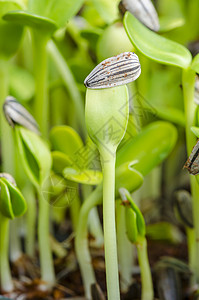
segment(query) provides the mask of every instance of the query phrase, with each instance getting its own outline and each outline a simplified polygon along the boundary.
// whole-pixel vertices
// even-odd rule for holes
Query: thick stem
[[[30,257],[34,257],[35,252],[35,248],[36,226],[36,212],[37,214],[36,203],[35,194],[33,186],[30,184],[26,184],[26,185],[23,189],[23,194],[27,202],[28,207],[26,215],[26,220],[27,232],[25,242],[25,248],[26,252]]]
[[[9,237],[9,220],[0,213],[0,289],[3,291],[8,292],[12,291],[14,287],[13,284],[10,270],[8,253],[9,253],[8,249]]]
[[[79,218],[79,213],[81,205],[78,192],[77,193],[74,198],[71,205],[70,206],[70,215],[72,222],[73,227],[73,231],[76,232],[78,224]],[[78,190],[78,187],[77,188]]]
[[[52,58],[62,78],[64,84],[74,104],[77,115],[77,118],[79,122],[80,129],[82,132],[84,139],[86,136],[86,131],[84,115],[84,111],[83,102],[76,83],[72,73],[63,57],[62,56],[55,44],[51,41],[48,44],[48,51]]]
[[[125,207],[121,205],[121,201],[116,201],[116,211],[117,233],[118,255],[118,256],[120,275],[121,291],[123,292],[127,292],[132,282],[132,273],[134,261],[133,252],[133,246],[128,239],[126,234],[125,217]]]
[[[196,138],[194,134],[193,134],[191,130],[191,126],[196,126],[196,106],[194,102],[195,75],[195,72],[189,69],[187,70],[183,70],[182,82],[183,86],[184,104],[185,115],[186,121],[186,136],[187,150],[187,154],[190,155],[192,149],[196,142]],[[193,270],[196,277],[196,280],[199,284],[199,266],[197,262],[197,258],[199,254],[199,218],[198,220],[199,212],[199,203],[198,199],[199,191],[199,186],[196,180],[193,175],[190,176],[191,184],[191,188],[193,203],[193,215],[195,231],[195,238],[194,245],[195,251],[194,249],[195,255],[193,265],[194,270]]]
[[[136,246],[137,246],[138,256],[138,260],[141,272],[142,291],[141,294],[141,300],[153,300],[154,298],[153,286],[152,279],[149,262],[148,260],[147,247],[147,243],[146,238],[140,238],[140,239]]]
[[[47,52],[46,48],[47,42],[48,39],[39,32],[35,30],[32,31],[33,48],[34,62],[35,84],[36,93],[34,101],[34,114],[37,121],[40,127],[41,133],[46,137],[48,132],[49,116],[49,108],[47,88]]]
[[[10,222],[10,258],[11,262],[15,262],[22,256],[21,243],[20,237],[19,234],[19,228],[20,226],[19,219],[15,219],[11,221]]]
[[[42,280],[46,281],[49,285],[53,285],[55,282],[55,276],[53,263],[51,247],[50,248],[49,227],[49,216],[50,206],[46,200],[43,196],[41,191],[39,190],[38,189],[39,206],[38,227],[38,236],[39,244],[40,258],[41,272],[41,276]]]
[[[85,291],[85,295],[88,300],[92,299],[91,295],[91,291],[90,289],[92,284],[96,282],[94,271],[92,265],[91,257],[89,252],[88,239],[88,233],[87,229],[88,219],[89,213],[93,207],[100,204],[102,196],[102,185],[99,185],[89,196],[84,202],[81,208],[79,216],[79,220],[76,234],[75,243],[75,249],[80,268],[81,273]]]
[[[119,300],[120,298],[119,280],[118,269],[117,247],[116,240],[116,236],[115,213],[115,155],[108,155],[108,160],[106,155],[101,154],[102,165],[103,173],[103,216],[104,240],[105,254],[106,276],[107,288],[108,300]]]

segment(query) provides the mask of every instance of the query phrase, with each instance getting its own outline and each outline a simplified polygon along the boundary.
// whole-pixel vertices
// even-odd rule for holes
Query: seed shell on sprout
[[[184,168],[188,169],[189,173],[193,175],[198,175],[199,173],[199,140],[198,140],[195,146],[194,146],[192,151],[184,166]]]
[[[140,76],[141,72],[141,68],[140,63],[138,57],[135,53],[129,52],[125,52],[116,56],[106,59],[96,66],[86,78],[84,82],[85,86],[91,89],[98,89],[109,88],[117,86],[124,85],[135,80]]]
[[[157,12],[156,11],[151,0],[122,0],[119,4],[119,8],[122,14],[126,13],[125,12],[125,11],[129,11],[131,13],[141,22],[150,29],[154,31],[158,31],[160,28],[160,26]]]
[[[15,125],[20,125],[38,134],[40,134],[39,129],[39,127],[37,123],[30,113],[13,97],[12,96],[8,96],[5,100],[3,107],[4,114],[10,126],[15,127]]]

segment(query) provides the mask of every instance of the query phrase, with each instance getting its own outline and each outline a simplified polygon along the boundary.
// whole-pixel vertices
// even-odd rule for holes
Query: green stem
[[[102,185],[99,185],[89,196],[84,202],[81,208],[79,216],[79,220],[76,234],[75,243],[75,249],[80,268],[81,273],[85,292],[86,299],[90,300],[91,298],[91,291],[90,289],[92,284],[96,282],[94,271],[92,265],[91,257],[89,252],[88,239],[88,233],[87,229],[88,219],[89,213],[93,207],[98,205],[101,203],[102,191]]]
[[[51,40],[48,44],[48,51],[52,58],[59,72],[62,77],[63,82],[74,104],[77,115],[77,120],[78,118],[80,128],[82,132],[84,139],[86,136],[86,131],[84,114],[84,110],[82,98],[72,73],[66,62],[58,49],[55,44]]]
[[[79,218],[79,213],[81,205],[78,192],[77,193],[74,198],[71,205],[70,206],[70,214],[72,222],[73,227],[73,231],[76,232],[78,224]],[[76,187],[78,191],[78,187],[76,185]]]
[[[26,215],[26,219],[27,233],[25,241],[25,246],[26,252],[29,256],[33,258],[35,253],[35,248],[36,226],[36,215],[37,211],[36,206],[36,202],[34,190],[32,185],[27,183],[23,189],[23,194],[27,202],[28,207]]]
[[[141,272],[142,291],[141,294],[141,300],[153,300],[154,298],[153,286],[151,274],[150,267],[148,259],[147,248],[147,242],[145,236],[144,238],[140,238],[138,243],[136,245],[138,253],[138,260]]]
[[[50,245],[49,230],[49,218],[50,206],[46,200],[43,196],[41,190],[38,190],[39,206],[38,227],[38,234],[39,246],[40,256],[41,274],[41,278],[49,284],[52,285],[55,283],[55,276],[53,264],[52,253]]]
[[[187,242],[188,246],[189,265],[191,271],[195,270],[194,269],[195,259],[196,254],[195,253],[195,246],[194,248],[195,240],[195,233],[193,228],[186,227]],[[194,285],[194,282],[193,283]]]
[[[196,138],[194,134],[193,134],[191,130],[191,126],[196,126],[196,105],[194,102],[195,75],[195,72],[190,69],[186,69],[188,70],[183,70],[182,82],[183,86],[184,104],[185,115],[186,121],[186,133],[187,153],[189,157],[192,149],[196,142]],[[191,184],[191,188],[193,203],[193,217],[195,230],[195,234],[194,249],[195,255],[193,264],[194,270],[193,270],[196,277],[196,280],[199,284],[199,266],[197,262],[197,257],[199,254],[199,218],[198,220],[199,212],[199,203],[198,199],[199,191],[199,186],[195,178],[191,174],[190,178]]]
[[[36,93],[34,103],[34,114],[37,121],[40,127],[41,133],[46,137],[48,132],[49,116],[49,108],[47,88],[47,53],[46,49],[47,41],[48,39],[35,30],[32,31],[33,51],[34,61],[35,83]]]
[[[8,71],[8,62],[4,61],[5,60],[0,60],[0,127],[1,135],[0,133],[1,139],[1,148],[2,170],[9,173],[13,174],[14,158],[13,151],[14,147],[13,145],[12,130],[8,124],[3,113],[3,104],[8,94],[9,84]]]
[[[117,233],[118,255],[118,257],[120,274],[121,290],[123,292],[127,292],[131,283],[132,283],[132,272],[134,260],[133,253],[133,246],[129,241],[126,234],[125,217],[125,207],[121,205],[121,201],[116,201],[116,211]]]
[[[21,245],[21,241],[19,235],[19,233],[20,225],[18,217],[10,222],[10,258],[11,262],[16,262],[22,255]]]
[[[8,245],[9,243],[9,219],[5,217],[0,213],[0,284],[1,290],[5,292],[8,292],[12,291],[14,287],[13,284],[10,270],[8,253],[9,253]]]
[[[105,258],[106,272],[107,292],[109,300],[119,300],[120,298],[119,282],[118,267],[117,249],[116,238],[115,212],[115,155],[108,154],[108,160],[106,155],[101,153],[101,157],[103,173],[103,220],[104,236]]]

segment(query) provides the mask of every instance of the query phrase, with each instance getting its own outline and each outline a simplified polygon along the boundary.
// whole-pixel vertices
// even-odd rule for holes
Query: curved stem
[[[80,129],[82,132],[84,139],[86,136],[86,131],[84,114],[84,110],[83,103],[80,92],[79,91],[76,83],[72,73],[63,57],[56,46],[51,40],[48,44],[48,51],[52,58],[59,72],[62,77],[63,82],[70,96],[74,103],[78,121],[79,121]]]
[[[89,252],[88,239],[88,233],[87,229],[89,212],[95,206],[100,204],[102,197],[102,185],[99,185],[89,196],[84,202],[81,208],[79,216],[79,220],[76,234],[75,243],[75,249],[80,268],[81,273],[85,291],[86,298],[89,300],[91,299],[91,291],[90,289],[92,284],[96,282],[94,271],[92,265],[91,257]]]
[[[50,247],[49,226],[49,216],[50,206],[46,199],[45,200],[40,189],[39,191],[38,189],[39,208],[38,225],[38,234],[39,246],[40,256],[41,274],[41,278],[52,286],[55,282],[55,276],[53,263],[51,247]]]
[[[48,132],[49,116],[49,107],[47,89],[47,53],[46,49],[47,41],[47,37],[44,36],[40,34],[37,30],[33,30],[32,32],[33,50],[34,62],[35,84],[36,93],[34,103],[34,114],[37,121],[40,127],[41,133],[46,137]]]
[[[119,282],[118,267],[117,249],[116,238],[115,212],[115,155],[108,155],[108,160],[106,153],[105,155],[101,153],[101,157],[103,173],[103,220],[104,236],[105,258],[106,272],[107,292],[109,300],[119,300],[120,298]]]
[[[14,287],[13,284],[10,270],[8,253],[9,253],[8,249],[9,239],[9,219],[5,217],[0,213],[0,284],[1,290],[5,292],[9,292],[13,290]]]
[[[141,300],[153,300],[154,298],[153,286],[150,268],[148,259],[147,248],[147,243],[146,238],[140,238],[139,242],[136,245],[138,253],[138,259],[141,272],[142,291],[141,294]]]

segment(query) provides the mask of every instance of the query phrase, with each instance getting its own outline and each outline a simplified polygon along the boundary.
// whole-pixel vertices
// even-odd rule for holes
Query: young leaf
[[[137,224],[136,220],[137,218],[136,214],[133,210],[128,207],[125,207],[125,216],[126,232],[127,236],[130,241],[130,242],[135,243],[137,242],[138,234]]]
[[[67,166],[71,166],[72,164],[72,162],[71,157],[70,157],[67,155],[59,151],[52,151],[51,153],[53,162],[53,166],[52,169],[53,169],[55,173],[62,174],[63,169],[67,167]]]
[[[116,166],[119,166],[124,163],[130,161],[135,160],[139,161],[133,167],[144,175],[144,176],[150,172],[153,168],[159,164],[169,155],[173,148],[176,142],[177,138],[177,131],[175,127],[171,124],[167,122],[162,121],[158,121],[150,124],[143,129],[140,134],[133,138],[127,143],[119,150],[117,155]]]
[[[192,59],[191,52],[183,46],[173,41],[167,39],[151,31],[138,21],[133,15],[126,11],[124,18],[124,26],[129,37],[135,47],[142,53],[153,60],[157,61],[163,64],[174,65],[185,69],[189,67],[191,63]]]
[[[102,180],[102,174],[100,171],[94,170],[84,169],[80,170],[80,169],[69,168],[65,168],[63,171],[63,174],[66,179],[79,183],[91,185],[95,185],[99,184]]]
[[[2,214],[6,217],[10,219],[15,219],[13,218],[18,217],[24,214],[27,208],[27,205],[23,197],[23,196],[17,187],[12,184],[11,182],[4,178],[0,178],[0,188],[1,186],[0,193],[0,210]]]
[[[25,170],[28,176],[32,182],[37,188],[42,185],[44,181],[49,175],[52,163],[51,154],[47,146],[40,137],[36,134],[22,127],[16,126],[15,130],[16,134],[17,142],[21,159]]]
[[[80,9],[83,3],[83,0],[72,0],[74,1],[68,0],[58,0],[60,1],[54,0],[29,0],[28,5],[28,10],[33,13],[51,19],[56,23],[58,27],[62,27],[66,25],[67,21],[77,13]]]

